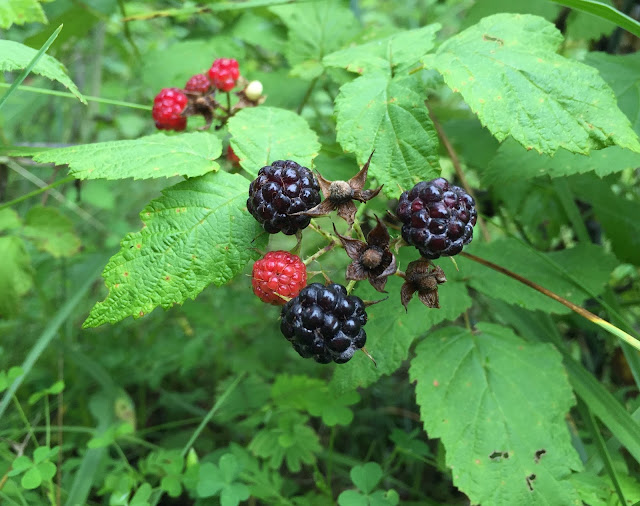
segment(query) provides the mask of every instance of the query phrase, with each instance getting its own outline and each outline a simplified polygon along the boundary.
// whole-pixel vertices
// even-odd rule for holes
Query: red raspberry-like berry
[[[215,60],[208,72],[208,75],[215,88],[227,92],[233,89],[240,75],[238,63],[235,59],[223,58]]]
[[[161,130],[172,130],[181,131],[185,129],[187,121],[186,117],[181,116],[181,114],[187,104],[188,99],[184,93],[178,88],[164,88],[155,96],[152,111],[152,115],[157,128]]]
[[[307,278],[305,265],[299,257],[286,251],[273,251],[267,253],[263,258],[255,262],[253,267],[252,280],[253,291],[263,302],[275,305],[284,305],[286,301],[283,297],[292,298],[297,296],[306,285]]]
[[[208,77],[204,74],[196,74],[189,79],[185,85],[185,90],[194,92],[205,93],[209,91],[211,87],[211,83]]]
[[[238,165],[240,161],[239,157],[237,156],[231,146],[229,146],[227,152],[227,159],[234,165]]]

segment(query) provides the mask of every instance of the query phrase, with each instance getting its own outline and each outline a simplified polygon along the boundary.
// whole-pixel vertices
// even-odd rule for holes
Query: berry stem
[[[425,101],[430,117],[438,134],[450,157],[457,175],[465,191],[477,202],[477,199],[467,180],[456,152],[444,130],[426,101]],[[477,221],[485,241],[490,242],[490,235],[486,224],[482,218],[478,216]]]
[[[357,283],[358,282],[354,280],[350,280],[346,287],[347,293],[349,293],[349,295]]]
[[[319,250],[314,254],[309,257],[302,262],[307,266],[311,263],[316,260],[321,256],[326,253],[330,251],[335,247],[336,243],[332,242]]]
[[[358,237],[361,241],[366,243],[367,242],[358,220],[355,220],[353,226],[354,230],[355,230]]]
[[[341,242],[335,237],[325,231],[318,225],[316,221],[312,219],[310,223],[309,228],[323,236],[327,240],[339,246],[342,246]]]
[[[231,116],[231,99],[230,92],[226,92],[226,96],[227,106],[226,108],[227,116],[226,120],[227,119]]]
[[[640,351],[640,341],[626,332],[617,327],[587,310],[578,306],[528,279],[491,262],[471,254],[461,251],[460,255],[493,269],[514,279],[553,299],[562,304],[589,321],[599,326],[608,332],[624,341],[635,349]]]

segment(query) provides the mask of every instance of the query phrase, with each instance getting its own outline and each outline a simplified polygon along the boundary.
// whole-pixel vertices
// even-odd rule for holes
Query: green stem
[[[319,250],[314,254],[309,257],[302,262],[307,266],[311,263],[316,260],[321,256],[330,251],[335,247],[336,243],[332,242]]]
[[[45,192],[55,187],[75,180],[75,176],[70,176],[54,182],[47,186],[38,189],[5,203],[0,205],[0,210],[7,208],[33,197]]]
[[[300,115],[305,106],[309,99],[318,81],[320,76],[315,78],[311,81],[311,82],[303,98],[298,106],[297,110],[297,114]]]
[[[12,398],[21,419],[25,425],[28,434],[32,439],[35,446],[39,447],[38,441],[35,437],[33,429],[26,416],[22,407],[20,403],[15,395],[13,395]]]
[[[367,242],[363,232],[361,228],[360,223],[356,220],[353,225],[354,230],[355,230],[358,237],[361,241],[366,243]]]
[[[152,106],[144,105],[128,102],[84,95],[87,102],[93,102],[138,109],[151,111]],[[29,86],[18,86],[18,91],[25,91],[42,94],[71,98],[77,101],[77,96],[72,94],[72,93],[46,89]],[[9,88],[11,85],[7,83],[0,83],[0,88]]]
[[[573,197],[573,194],[565,178],[552,178],[552,184],[559,200],[570,222],[579,241],[588,244],[592,242],[583,219]]]
[[[57,37],[62,29],[63,25],[61,24],[53,33],[39,50],[29,63],[22,73],[18,76],[14,82],[7,86],[9,89],[0,99],[0,109],[11,95],[29,74]]]

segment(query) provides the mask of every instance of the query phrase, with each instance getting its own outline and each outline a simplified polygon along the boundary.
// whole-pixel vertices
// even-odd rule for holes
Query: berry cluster
[[[365,238],[357,219],[354,201],[365,202],[377,196],[382,188],[364,190],[370,159],[350,181],[330,181],[291,160],[279,160],[261,168],[250,185],[247,209],[269,234],[281,233],[298,237],[295,252],[300,250],[303,229],[310,225],[312,217],[323,216],[335,212],[349,224],[349,231],[354,230],[357,236],[339,234],[334,226],[334,236],[314,225],[313,229],[330,240],[329,244],[303,262],[297,255],[284,251],[269,252],[254,264],[252,279],[254,293],[264,302],[282,306],[280,329],[297,353],[320,363],[344,363],[350,360],[358,349],[364,349],[366,338],[364,327],[367,321],[366,307],[374,303],[365,301],[349,293],[357,281],[367,280],[377,291],[384,292],[387,278],[395,274],[405,279],[401,289],[401,302],[406,308],[415,292],[423,304],[432,308],[439,308],[438,285],[447,281],[444,271],[430,260],[459,253],[471,240],[477,217],[474,199],[462,189],[441,178],[420,182],[400,196],[396,214],[402,224],[401,237],[420,252],[421,258],[409,263],[405,273],[398,271],[397,261],[391,250],[391,237],[385,223],[375,216],[376,224]],[[327,280],[327,286],[315,282],[305,287],[307,276],[306,265],[336,246],[342,246],[352,261],[346,269],[345,278],[351,282],[346,286]],[[401,245],[398,237],[396,247]]]
[[[187,118],[194,115],[200,115],[204,117],[206,123],[204,129],[210,128],[214,119],[220,121],[216,128],[221,128],[239,109],[255,106],[264,102],[265,98],[262,94],[262,84],[258,81],[249,82],[240,75],[239,66],[236,60],[228,58],[220,58],[215,60],[206,74],[202,73],[193,75],[186,83],[183,89],[177,88],[164,88],[155,97],[152,112],[152,116],[158,129],[182,131],[187,127]],[[229,93],[236,87],[241,89],[235,93],[237,100],[232,107]],[[216,99],[216,93],[225,93],[227,97],[223,104]]]

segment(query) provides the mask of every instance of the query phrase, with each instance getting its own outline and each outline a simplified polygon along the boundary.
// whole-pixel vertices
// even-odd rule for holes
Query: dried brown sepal
[[[401,302],[408,312],[408,304],[415,292],[418,292],[418,296],[421,302],[428,307],[433,308],[440,308],[439,304],[438,285],[446,282],[446,277],[444,271],[438,266],[433,265],[429,260],[423,259],[409,263],[405,273],[405,282],[402,286],[401,291]]]
[[[328,215],[331,211],[336,210],[339,217],[345,220],[351,228],[355,220],[356,208],[353,199],[361,202],[365,202],[377,196],[381,190],[382,186],[372,190],[363,190],[365,185],[368,172],[369,165],[374,152],[372,152],[368,160],[359,172],[348,181],[329,181],[316,172],[316,176],[325,200],[317,206],[307,211],[303,211],[295,214],[305,215],[314,217]]]
[[[213,121],[216,117],[215,112],[220,105],[215,99],[215,90],[209,92],[205,94],[199,92],[183,90],[188,99],[187,105],[180,115],[187,117],[197,115],[201,115],[205,120],[205,125],[198,130],[205,130],[210,128]]]
[[[349,280],[362,281],[368,279],[373,288],[380,292],[384,292],[387,278],[397,270],[397,265],[395,257],[389,249],[390,236],[384,224],[376,216],[377,224],[367,236],[367,243],[353,238],[344,236],[338,233],[334,225],[334,231],[339,238],[348,256],[352,259],[352,263],[347,267],[345,277]]]

